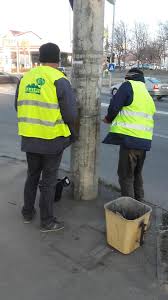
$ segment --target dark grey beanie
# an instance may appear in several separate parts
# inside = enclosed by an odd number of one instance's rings
[[[125,79],[127,77],[131,77],[135,75],[142,75],[143,76],[144,75],[143,71],[138,68],[134,67],[135,68],[130,69],[126,75]]]
[[[144,75],[143,71],[138,68],[133,68],[129,70],[125,77],[126,80],[132,80],[145,82]]]
[[[39,61],[43,63],[59,63],[60,59],[60,50],[58,46],[56,44],[52,43],[45,43],[47,44],[43,44],[40,48],[39,51],[40,55],[39,57]]]

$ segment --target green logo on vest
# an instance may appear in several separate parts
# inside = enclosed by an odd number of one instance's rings
[[[28,84],[25,89],[25,93],[40,94],[41,90],[41,88],[45,83],[45,79],[41,78],[38,78],[36,81],[37,84],[33,83],[32,84]]]

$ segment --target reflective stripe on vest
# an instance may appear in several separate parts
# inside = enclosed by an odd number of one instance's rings
[[[46,66],[41,66],[31,70],[25,74],[21,80],[19,87],[18,101],[17,102],[18,109],[17,113],[18,117],[18,123],[19,135],[29,137],[33,137],[47,139],[53,139],[62,136],[67,137],[71,135],[68,125],[65,124],[62,118],[57,96],[56,89],[54,82],[62,78],[66,78],[63,73],[56,69]]]
[[[139,138],[147,139],[151,140],[152,139],[154,123],[153,119],[153,115],[156,111],[154,103],[152,98],[149,94],[146,88],[144,83],[136,81],[129,81],[132,86],[133,92],[134,97],[132,103],[128,106],[124,106],[118,114],[112,123],[110,131],[113,133],[118,133]]]
[[[130,116],[141,117],[151,120],[153,120],[153,117],[149,114],[141,112],[137,112],[124,110],[122,111],[119,112],[119,113],[122,117],[122,115],[125,116]]]
[[[122,122],[114,122],[112,123],[112,127],[115,126],[119,126],[131,129],[137,129],[143,131],[153,132],[153,128],[137,124],[130,124]]]
[[[59,104],[55,104],[47,103],[41,101],[31,100],[20,100],[19,102],[18,100],[18,105],[16,106],[28,105],[33,106],[44,107],[50,109],[59,109]]]
[[[18,118],[19,123],[20,122],[32,124],[36,124],[41,125],[54,127],[57,124],[64,124],[63,120],[56,120],[55,122],[51,122],[39,119],[30,118],[22,117],[23,118]]]

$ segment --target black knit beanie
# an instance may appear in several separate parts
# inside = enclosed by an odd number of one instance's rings
[[[52,43],[45,43],[47,44],[43,44],[40,48],[39,51],[40,55],[39,57],[39,61],[43,63],[59,63],[60,59],[60,50],[58,46],[56,44]]]

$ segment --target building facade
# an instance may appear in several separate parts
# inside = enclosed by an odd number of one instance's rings
[[[28,69],[32,67],[33,63],[36,63],[33,58],[36,54],[37,53],[39,48],[42,43],[42,39],[38,35],[31,31],[23,32],[11,30],[4,35],[0,37],[0,68],[2,71],[11,72],[20,72],[24,70]]]
[[[11,72],[17,73],[24,72],[35,66],[39,64],[39,47],[45,42],[42,38],[35,33],[31,31],[23,32],[13,30],[9,30],[5,35],[0,35],[0,71]],[[62,65],[66,66],[67,65],[71,65],[72,53],[66,52],[61,52],[61,61]]]

